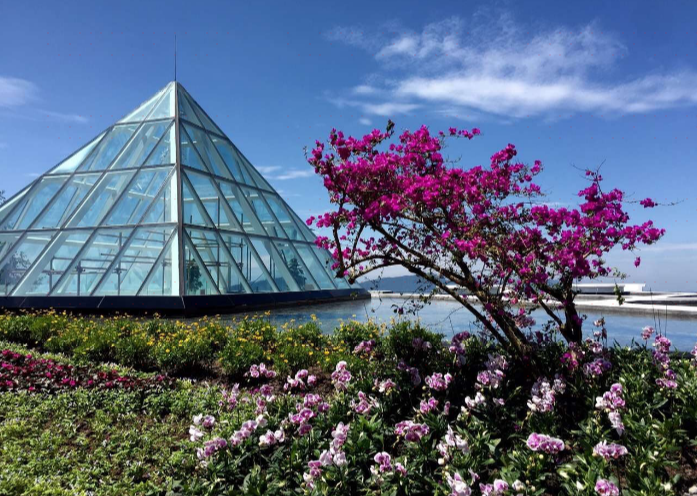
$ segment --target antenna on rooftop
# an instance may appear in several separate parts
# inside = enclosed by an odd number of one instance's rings
[[[176,42],[176,33],[174,36],[174,79],[175,83],[177,79],[177,65]]]

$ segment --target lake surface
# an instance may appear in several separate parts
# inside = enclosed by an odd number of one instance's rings
[[[660,321],[649,314],[612,312],[603,314],[579,308],[579,312],[588,316],[584,329],[590,336],[594,328],[591,322],[604,316],[608,333],[609,343],[616,341],[622,345],[629,344],[632,340],[641,341],[640,335],[642,327],[649,325],[663,328],[677,350],[691,351],[697,339],[697,318],[689,318],[670,316],[661,316]],[[316,315],[324,331],[329,333],[341,323],[351,320],[365,321],[369,319],[379,322],[389,323],[391,319],[399,319],[393,308],[394,303],[403,304],[403,300],[374,298],[366,300],[307,306],[301,306],[273,311],[269,319],[275,324],[282,324],[294,319],[296,323],[310,321],[312,314]],[[413,320],[418,317],[422,324],[431,330],[449,337],[461,331],[476,331],[475,317],[455,301],[435,300],[414,314],[406,315],[400,318]],[[548,316],[541,310],[532,314],[539,326],[548,321]]]

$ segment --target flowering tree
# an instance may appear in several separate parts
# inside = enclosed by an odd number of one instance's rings
[[[629,225],[629,216],[623,209],[624,192],[614,189],[605,193],[601,187],[602,178],[597,171],[586,171],[590,184],[578,194],[584,200],[578,208],[556,208],[538,201],[542,194],[539,186],[532,181],[543,169],[539,160],[531,167],[515,160],[517,150],[510,144],[492,156],[489,167],[459,168],[445,161],[441,151],[447,137],[471,139],[481,132],[452,129],[432,137],[425,125],[415,132],[405,131],[396,143],[385,144],[394,135],[394,124],[389,120],[385,133],[376,130],[359,140],[332,129],[329,138],[329,151],[319,140],[307,160],[322,177],[335,210],[308,220],[308,225],[331,229],[332,237],[318,236],[317,244],[332,251],[335,271],[351,280],[389,266],[401,266],[453,297],[471,312],[485,329],[511,350],[523,355],[528,347],[524,330],[532,324],[528,312],[542,307],[567,341],[581,341],[581,321],[574,304],[573,281],[598,278],[612,273],[602,256],[616,246],[629,251],[641,244],[650,244],[662,237],[664,230],[655,228],[650,220],[640,225]],[[469,293],[466,297],[448,285],[453,283]],[[656,205],[648,199],[640,201],[645,208]],[[521,301],[531,304],[526,308],[516,308]]]

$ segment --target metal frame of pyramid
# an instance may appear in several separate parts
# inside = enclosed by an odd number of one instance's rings
[[[113,310],[200,313],[241,311],[245,309],[370,297],[367,291],[332,274],[330,254],[314,245],[314,234],[178,82],[171,82],[140,106],[0,206],[0,306],[8,309],[27,308],[50,308],[95,311]]]

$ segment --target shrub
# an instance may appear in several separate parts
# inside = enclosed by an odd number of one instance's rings
[[[224,372],[230,376],[241,377],[253,364],[257,364],[264,361],[264,350],[261,345],[244,337],[238,336],[228,340],[227,344],[220,353],[220,364]]]

